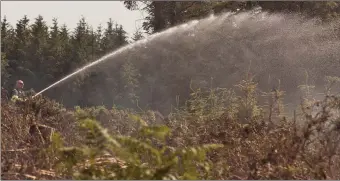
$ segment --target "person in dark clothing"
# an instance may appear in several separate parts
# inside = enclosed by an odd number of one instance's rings
[[[25,94],[24,90],[23,92],[24,82],[22,80],[18,80],[16,83],[16,85],[12,92],[11,99],[12,102],[15,102],[20,101],[20,102],[24,101]]]

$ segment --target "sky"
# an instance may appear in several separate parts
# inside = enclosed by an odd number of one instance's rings
[[[105,27],[107,22],[111,17],[114,22],[120,23],[131,38],[136,29],[140,28],[142,24],[141,18],[145,17],[145,13],[138,11],[131,11],[125,8],[123,2],[119,1],[1,1],[1,20],[5,15],[10,24],[15,27],[18,20],[22,18],[25,14],[30,19],[32,23],[39,14],[43,16],[48,25],[51,26],[53,18],[57,18],[60,25],[65,23],[72,32],[83,15],[88,23],[95,28],[100,24]]]

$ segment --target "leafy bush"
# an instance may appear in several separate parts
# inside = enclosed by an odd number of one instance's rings
[[[207,151],[214,148],[221,147],[221,145],[207,145],[182,149],[178,149],[167,146],[164,143],[165,138],[169,133],[169,129],[164,126],[157,126],[151,127],[146,125],[144,121],[139,118],[134,116],[133,118],[143,123],[139,131],[139,138],[135,138],[126,136],[114,135],[109,135],[105,129],[101,127],[98,123],[90,119],[80,120],[80,125],[83,129],[85,136],[84,144],[80,147],[62,148],[56,147],[59,151],[59,155],[58,167],[65,176],[72,175],[74,179],[105,179],[158,179],[197,179],[203,176],[207,177],[209,173],[210,165],[205,155]],[[151,144],[153,139],[157,139],[162,144],[155,145]],[[56,140],[55,145],[60,145],[60,140]],[[105,162],[100,160],[105,158]]]

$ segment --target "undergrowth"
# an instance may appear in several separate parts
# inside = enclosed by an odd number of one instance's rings
[[[183,107],[178,107],[165,118],[159,113],[151,110],[135,111],[136,110],[99,107],[83,108],[77,107],[73,110],[66,110],[59,104],[43,97],[30,98],[25,103],[17,105],[2,103],[1,119],[2,167],[2,179],[153,179],[340,179],[340,115],[340,97],[332,92],[332,87],[340,82],[338,77],[327,77],[324,98],[320,100],[314,99],[310,92],[312,86],[307,84],[300,86],[303,93],[300,107],[288,107],[292,112],[287,114],[284,98],[285,92],[279,88],[264,92],[257,91],[257,84],[250,78],[242,81],[232,90],[218,88],[192,90],[191,97]],[[265,104],[259,104],[260,98]]]

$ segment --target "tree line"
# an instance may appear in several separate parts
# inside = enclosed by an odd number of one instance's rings
[[[40,90],[84,65],[116,49],[129,43],[127,34],[122,25],[117,24],[110,18],[105,27],[100,25],[95,28],[87,23],[84,16],[79,21],[76,28],[72,31],[64,24],[60,25],[57,19],[53,19],[53,25],[49,27],[43,17],[40,15],[31,21],[26,15],[21,19],[13,27],[7,20],[5,16],[1,23],[1,78],[1,85],[10,91],[14,86],[15,80],[20,79],[24,81],[28,88],[32,88],[36,91]],[[75,89],[82,89],[85,84],[76,81],[76,84],[66,88]],[[141,32],[136,32],[132,39],[137,40],[143,38]],[[63,90],[67,87],[61,87]]]

